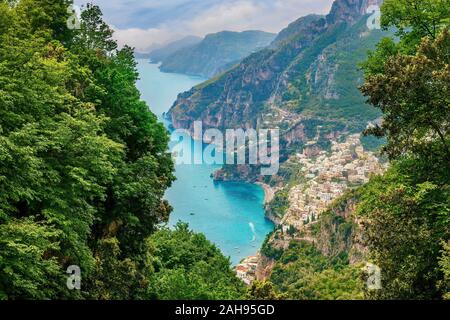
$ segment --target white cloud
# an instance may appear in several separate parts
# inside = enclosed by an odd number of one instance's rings
[[[187,35],[203,36],[207,34],[227,30],[233,31],[254,30],[262,30],[272,32],[278,32],[292,22],[302,16],[313,13],[326,14],[329,10],[333,0],[139,0],[98,0],[94,2],[99,4],[103,10],[107,21],[115,26],[115,37],[121,45],[127,44],[136,48],[137,51],[145,52],[154,47],[169,42]],[[80,2],[88,0],[77,0]]]
[[[141,29],[137,28],[121,29],[114,28],[115,32],[114,37],[117,41],[120,47],[127,45],[135,48],[139,52],[148,52],[166,43],[177,39],[183,36],[173,32],[165,28],[159,28]]]
[[[194,33],[199,34],[206,31],[207,33],[225,30],[239,31],[253,29],[257,29],[276,33],[298,18],[311,13],[327,13],[331,5],[331,0],[275,0],[269,1],[247,0],[238,0],[234,1],[227,1],[204,12],[187,23],[187,24]]]
[[[185,22],[188,30],[197,35],[202,35],[205,33],[214,33],[223,30],[238,31],[251,29],[251,27],[256,17],[260,14],[261,10],[258,5],[251,1],[240,1],[232,3],[220,5],[212,8],[202,13],[190,21]]]

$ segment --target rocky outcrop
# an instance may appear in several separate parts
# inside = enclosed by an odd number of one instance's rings
[[[356,206],[356,199],[352,197],[344,197],[337,202],[327,213],[323,214],[319,221],[319,227],[316,228],[314,236],[316,246],[325,256],[332,257],[344,253],[348,254],[350,263],[353,264],[358,263],[364,260],[366,251],[365,247],[361,244],[362,236],[361,229],[357,219],[354,215]]]
[[[229,181],[245,181],[251,183],[257,182],[260,170],[260,166],[254,165],[234,165],[232,166],[225,166],[213,173],[213,177],[214,181],[218,182]]]
[[[307,141],[308,138],[305,131],[305,126],[303,123],[299,123],[285,133],[284,138],[288,145],[289,144],[293,144],[293,143],[301,141],[302,142]]]
[[[266,216],[265,214],[266,219],[267,219],[276,225],[280,225],[282,220],[283,219],[273,214],[269,213],[266,210]]]
[[[333,3],[332,8],[330,14],[326,17],[328,24],[334,24],[342,22],[348,22],[353,23],[357,21],[361,15],[367,14],[367,8],[372,5],[376,5],[381,6],[384,0],[338,0]]]
[[[275,260],[269,258],[264,256],[264,255],[259,254],[258,257],[258,263],[256,273],[256,279],[260,281],[264,281],[270,278],[273,268],[275,264]]]

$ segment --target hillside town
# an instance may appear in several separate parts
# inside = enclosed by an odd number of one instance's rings
[[[290,230],[300,230],[304,225],[315,222],[333,201],[350,188],[359,186],[369,181],[371,175],[382,173],[386,167],[373,152],[365,151],[361,143],[361,135],[355,134],[347,137],[344,142],[332,141],[331,151],[322,151],[311,154],[306,148],[303,153],[294,155],[289,161],[301,167],[302,179],[289,190],[289,207],[280,223],[285,235]],[[255,280],[258,261],[258,256],[252,256],[242,261],[236,268],[237,276],[249,285]]]
[[[259,259],[258,256],[251,256],[246,258],[237,266],[235,270],[238,278],[242,280],[246,285],[250,285],[255,279],[256,281],[256,273]]]

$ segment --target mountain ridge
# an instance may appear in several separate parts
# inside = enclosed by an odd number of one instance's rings
[[[158,63],[162,61],[179,50],[197,44],[202,41],[202,37],[192,36],[188,36],[183,38],[169,43],[162,47],[152,51],[148,55],[153,63]]]
[[[275,45],[250,55],[229,71],[180,95],[168,113],[174,127],[192,130],[193,122],[202,119],[204,127],[223,128],[241,128],[278,127],[285,128],[285,139],[290,144],[307,140],[308,120],[317,122],[312,130],[314,135],[318,126],[325,127],[323,137],[337,136],[344,131],[361,131],[371,121],[378,117],[379,113],[372,108],[364,107],[365,100],[357,89],[362,80],[362,74],[358,69],[357,64],[366,58],[367,51],[375,46],[385,33],[379,30],[368,30],[366,10],[369,5],[382,3],[381,0],[336,0],[327,16],[309,16],[298,19],[300,29],[290,36],[288,27],[279,34],[289,34],[285,39],[274,40]]]
[[[280,31],[274,41],[272,42],[271,47],[274,48],[279,45],[284,41],[287,41],[289,38],[294,36],[300,32],[304,31],[308,28],[311,23],[320,19],[324,17],[323,15],[311,14],[306,16],[301,17],[288,25],[287,27]]]
[[[198,43],[188,47],[182,48],[173,53],[162,60],[161,71],[168,72],[180,73],[211,78],[237,64],[244,58],[250,54],[270,44],[276,36],[275,34],[254,30],[240,32],[226,31],[206,35],[204,39]]]

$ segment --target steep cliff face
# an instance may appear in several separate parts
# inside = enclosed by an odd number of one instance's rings
[[[217,33],[208,35],[200,42],[194,45],[181,49],[166,57],[162,61],[161,70],[165,72],[174,72],[202,76],[208,78],[212,77],[228,69],[250,54],[267,46],[273,41],[275,34],[259,31],[252,31],[236,32],[224,31]]]
[[[366,258],[367,250],[363,243],[363,236],[359,219],[354,215],[356,207],[357,198],[350,193],[349,196],[341,198],[336,204],[330,207],[329,211],[322,216],[316,226],[312,225],[310,227],[311,233],[315,240],[315,245],[322,254],[328,257],[332,257],[344,253],[348,256],[349,263],[354,264],[362,262]]]
[[[331,261],[338,258],[342,260],[344,264],[352,265],[356,265],[366,261],[368,253],[363,241],[363,231],[360,223],[360,219],[355,214],[356,207],[359,195],[357,191],[353,191],[340,198],[333,204],[317,220],[303,226],[301,230],[293,231],[279,228],[269,235],[259,255],[258,274],[258,280],[266,280],[270,278],[273,267],[279,262],[280,258],[289,248],[294,243],[302,242],[311,245],[322,255]]]
[[[357,89],[362,80],[362,75],[358,68],[358,63],[364,60],[368,50],[373,47],[385,34],[378,30],[369,31],[366,26],[367,18],[364,14],[368,6],[382,1],[356,0],[336,0],[331,11],[326,17],[316,16],[308,16],[293,23],[286,30],[282,31],[271,47],[253,54],[229,71],[180,95],[169,113],[175,128],[192,129],[193,121],[202,119],[206,127],[224,128],[269,127],[277,126],[289,128],[288,132],[307,119],[319,119],[333,126],[343,124],[351,131],[359,131],[371,120],[377,118],[378,112],[364,105],[365,101]]]

